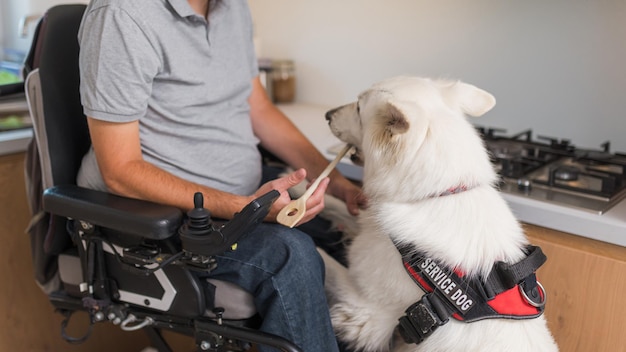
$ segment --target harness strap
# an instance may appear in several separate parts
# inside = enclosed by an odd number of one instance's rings
[[[530,319],[542,315],[545,302],[545,292],[536,279],[535,272],[547,259],[539,247],[528,246],[526,250],[527,257],[518,263],[508,264],[501,262],[496,263],[485,283],[477,278],[467,279],[461,274],[438,264],[435,260],[415,251],[413,247],[394,243],[402,256],[405,268],[410,276],[426,293],[419,301],[410,306],[399,320],[398,331],[406,343],[418,344],[433,333],[437,328],[447,323],[451,317],[468,323],[488,318]]]
[[[497,262],[490,274],[485,281],[485,287],[488,299],[492,299],[498,294],[514,287],[525,279],[536,272],[539,267],[544,264],[547,259],[540,247],[530,245],[526,247],[526,258],[519,262],[514,264],[509,264],[502,262]]]

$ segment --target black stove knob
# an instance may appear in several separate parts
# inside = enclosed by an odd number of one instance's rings
[[[517,180],[518,190],[525,193],[530,193],[531,189],[532,189],[532,185],[531,181],[525,178],[521,178]]]

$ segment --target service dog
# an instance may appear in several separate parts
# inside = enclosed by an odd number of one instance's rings
[[[363,165],[363,191],[369,199],[369,206],[359,216],[359,232],[348,249],[348,269],[320,251],[326,264],[326,285],[333,325],[339,338],[356,351],[534,351],[558,351],[557,346],[542,314],[546,296],[545,290],[536,280],[534,272],[546,260],[539,248],[530,246],[521,227],[496,188],[498,178],[480,136],[467,118],[481,116],[494,107],[495,99],[490,93],[464,82],[414,77],[397,77],[377,83],[359,95],[358,101],[329,111],[326,115],[332,133],[341,140],[356,147],[354,158]]]

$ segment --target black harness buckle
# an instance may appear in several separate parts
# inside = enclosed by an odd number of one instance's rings
[[[406,315],[402,316],[399,320],[398,330],[405,342],[409,344],[422,342],[425,338],[429,336],[440,326],[448,322],[448,318],[442,319],[439,315],[431,302],[431,299],[438,299],[431,293],[427,293],[417,302],[412,305],[405,311]]]

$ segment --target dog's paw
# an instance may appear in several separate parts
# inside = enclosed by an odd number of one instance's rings
[[[352,349],[358,351],[379,351],[384,352],[390,350],[390,341],[391,333],[386,330],[384,326],[380,326],[379,320],[372,316],[362,307],[357,307],[346,302],[342,302],[331,307],[331,317],[333,326],[338,337]]]
[[[359,232],[359,226],[356,217],[350,214],[347,209],[345,202],[329,194],[326,194],[324,200],[325,206],[319,216],[327,220],[332,224],[332,228],[337,231],[341,231],[344,235],[343,241],[355,238]]]

